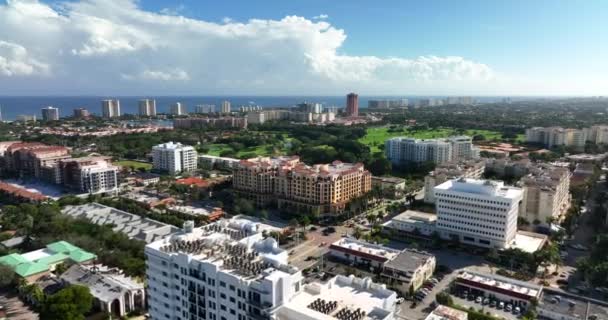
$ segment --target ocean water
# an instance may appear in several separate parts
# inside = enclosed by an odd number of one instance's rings
[[[264,108],[279,107],[289,107],[305,101],[315,103],[321,103],[327,106],[333,106],[344,107],[346,100],[346,96],[161,96],[157,97],[151,96],[144,97],[138,96],[106,97],[100,96],[0,96],[0,104],[2,115],[2,120],[7,121],[13,120],[19,115],[23,114],[41,116],[41,109],[48,106],[59,108],[60,116],[72,116],[74,108],[87,108],[91,113],[99,115],[101,111],[101,100],[108,99],[119,99],[122,113],[137,114],[138,110],[137,104],[139,99],[146,98],[155,99],[158,113],[168,112],[171,104],[178,102],[184,104],[189,112],[193,112],[196,105],[201,104],[209,104],[220,105],[222,101],[226,100],[231,102],[233,110],[237,110],[240,105],[258,105]],[[366,108],[369,100],[380,99],[396,99],[407,98],[411,103],[427,97],[387,96],[359,96],[359,108]],[[500,97],[483,97],[474,99],[481,101],[498,101]]]

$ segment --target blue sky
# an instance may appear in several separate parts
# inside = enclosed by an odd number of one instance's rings
[[[21,10],[19,6],[25,0],[14,0],[4,5],[0,2],[0,40],[5,42],[4,56],[6,61],[25,59],[14,51],[23,47],[31,57],[34,72],[25,72],[28,77],[43,72],[51,92],[64,90],[68,78],[79,71],[97,72],[89,63],[100,62],[110,66],[97,83],[89,78],[76,81],[75,86],[82,93],[106,93],[117,83],[105,78],[120,78],[122,90],[137,92],[153,89],[168,93],[192,92],[198,88],[193,82],[208,88],[205,93],[245,93],[278,94],[282,93],[337,94],[349,89],[378,94],[419,93],[424,94],[597,95],[606,94],[608,66],[606,32],[608,28],[608,2],[604,1],[302,1],[225,1],[89,0],[73,1],[67,6],[61,2],[40,3],[36,10],[45,5],[61,17],[52,17],[53,27],[66,29],[62,34],[75,34],[71,39],[61,39],[73,54],[54,56],[59,48],[40,48],[40,44],[30,41],[45,32],[33,26],[2,25],[2,14],[13,17],[19,12],[24,20],[34,10]],[[29,91],[23,85],[21,71],[14,64],[5,68],[5,81],[9,72],[14,91]],[[141,13],[155,14],[158,19],[169,19],[166,23],[150,24]],[[285,88],[286,81],[299,75],[306,75]],[[176,50],[187,46],[194,55],[188,56]],[[142,66],[121,65],[125,60],[132,59]],[[11,31],[22,31],[23,39],[7,34]],[[227,30],[239,33],[228,39],[224,36]],[[251,19],[266,21],[264,26],[252,24]],[[213,48],[229,51],[228,55],[217,54]],[[296,16],[304,20],[284,20],[288,16]],[[201,26],[198,22],[210,23],[212,27]],[[202,65],[193,56],[206,60]],[[4,55],[0,41],[0,59]],[[0,85],[3,80],[0,61]]]

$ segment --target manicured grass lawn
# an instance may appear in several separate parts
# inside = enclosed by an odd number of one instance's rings
[[[420,130],[411,132],[407,131],[388,132],[389,127],[371,127],[366,130],[367,132],[365,136],[358,141],[369,146],[372,153],[379,152],[380,150],[378,146],[383,145],[386,140],[393,137],[398,137],[402,136],[423,139],[442,138],[457,134],[455,130],[448,128],[440,128],[432,130]],[[485,136],[486,140],[501,139],[502,134],[500,132],[487,130],[466,130],[464,134],[472,136],[480,134]],[[525,139],[525,135],[518,135],[517,141],[522,141]]]
[[[113,163],[120,166],[129,167],[134,167],[136,170],[140,168],[144,168],[145,170],[149,170],[151,169],[153,165],[151,163],[143,162],[128,160],[120,160],[122,161],[117,161]]]
[[[237,157],[239,158],[244,155],[249,154],[255,156],[268,156],[272,155],[271,149],[272,145],[259,145],[261,146],[248,147],[237,151]],[[227,151],[233,150],[226,144],[211,144],[207,146],[211,149],[205,154],[216,156],[220,156],[223,151],[229,150]],[[281,147],[279,153],[284,153],[285,151]]]

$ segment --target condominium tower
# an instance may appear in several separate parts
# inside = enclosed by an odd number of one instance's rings
[[[175,102],[177,103],[172,104],[170,108],[170,113],[174,115],[178,115],[179,116],[188,114],[187,113],[186,106],[179,102]]]
[[[479,149],[473,145],[471,137],[465,136],[455,136],[443,139],[430,139],[426,140],[404,137],[397,137],[389,139],[385,142],[385,153],[388,159],[396,165],[403,165],[409,162],[419,163],[424,162],[431,162],[438,164],[447,162],[474,159],[479,158]]]
[[[41,110],[42,116],[42,120],[45,121],[55,121],[59,120],[59,110],[60,109],[49,106],[47,107],[46,107]]]
[[[231,103],[228,101],[223,101],[221,104],[221,108],[220,112],[226,114],[231,112]]]
[[[111,99],[107,100],[102,100],[102,117],[107,118],[121,117],[120,103],[120,101],[116,99]]]
[[[153,99],[140,99],[138,103],[138,107],[139,115],[142,116],[156,116],[157,111],[156,110],[156,101]]]
[[[195,171],[197,167],[197,154],[195,150],[192,146],[187,146],[180,143],[169,142],[152,147],[153,167],[156,170],[169,172],[171,174],[175,174],[183,172]]]
[[[354,116],[354,117],[358,116],[358,111],[359,107],[358,96],[356,93],[349,93],[346,98],[346,112],[347,116]]]
[[[519,183],[524,190],[522,206],[519,214],[530,223],[537,222],[535,223],[547,224],[551,222],[561,222],[565,216],[570,206],[571,198],[569,190],[571,174],[568,168],[553,167],[548,165],[538,165],[530,168],[529,173],[522,178]]]

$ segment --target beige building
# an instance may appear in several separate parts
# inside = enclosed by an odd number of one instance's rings
[[[551,220],[558,222],[562,220],[570,206],[571,196],[569,192],[570,180],[571,174],[567,168],[560,168],[547,165],[539,165],[532,168],[529,174],[525,176],[520,180],[520,184],[524,189],[524,195],[519,215],[531,223],[537,221],[544,224]]]
[[[481,178],[485,170],[485,160],[469,160],[465,161],[461,161],[456,163],[452,162],[448,163],[440,164],[431,172],[425,177],[424,194],[424,203],[435,203],[435,199],[433,191],[434,187],[443,183],[448,180],[454,179],[460,177],[477,179]]]
[[[526,142],[539,143],[544,145],[547,147],[562,146],[568,146],[580,148],[584,148],[585,143],[588,138],[588,134],[591,135],[590,140],[594,141],[593,133],[589,133],[592,130],[586,129],[573,129],[571,128],[565,129],[561,127],[536,127],[532,128],[526,129]]]
[[[237,194],[255,201],[258,206],[264,206],[275,202],[280,209],[292,209],[321,214],[339,214],[345,210],[347,203],[371,190],[371,175],[360,163],[352,164],[335,161],[331,164],[321,164],[309,166],[301,162],[297,156],[290,157],[264,158],[260,157],[247,160],[241,160],[234,170],[233,185]]]

